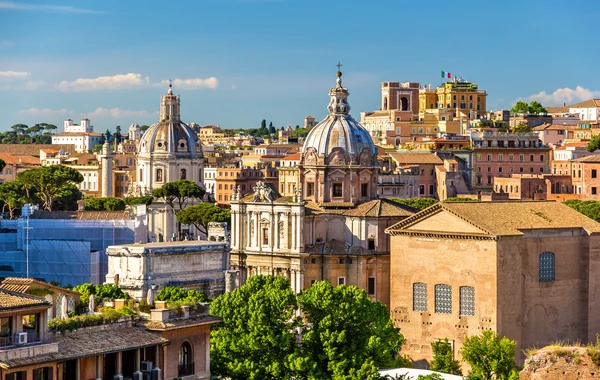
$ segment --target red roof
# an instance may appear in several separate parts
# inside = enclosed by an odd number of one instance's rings
[[[0,153],[0,157],[6,164],[15,165],[21,164],[28,165],[40,165],[39,158],[33,156],[25,155],[14,155],[6,153]]]
[[[280,160],[299,161],[301,158],[301,153],[299,152],[292,154],[285,157]]]

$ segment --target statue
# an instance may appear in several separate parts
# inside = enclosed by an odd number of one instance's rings
[[[105,141],[106,143],[110,143],[111,141],[111,134],[109,130],[107,129],[105,133]]]
[[[254,202],[271,202],[274,200],[273,197],[273,193],[272,189],[264,184],[264,182],[258,182],[256,187],[255,185],[254,190]]]
[[[239,186],[234,185],[232,189],[232,194],[230,200],[239,200],[238,196],[237,198],[238,192],[238,188]]]
[[[294,190],[294,201],[299,203],[302,202],[302,190],[300,186],[297,186]]]
[[[88,309],[88,314],[93,314],[95,310],[96,305],[95,298],[94,294],[90,294],[89,298]]]

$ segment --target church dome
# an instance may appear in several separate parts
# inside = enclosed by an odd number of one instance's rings
[[[366,148],[371,161],[376,157],[377,151],[369,132],[349,114],[350,106],[347,101],[349,93],[347,89],[342,87],[341,82],[342,73],[338,70],[336,87],[330,90],[330,102],[328,107],[329,115],[315,126],[309,133],[305,140],[302,151],[302,156],[311,155],[315,155],[321,157],[329,157],[334,150],[339,152],[345,155],[349,162],[357,162],[360,155]]]
[[[178,96],[174,95],[170,84],[168,94],[163,96],[161,100],[160,121],[154,124],[142,135],[139,146],[139,153],[158,153],[177,154],[177,153],[197,155],[202,156],[202,150],[198,135],[187,125],[180,120],[180,101]]]

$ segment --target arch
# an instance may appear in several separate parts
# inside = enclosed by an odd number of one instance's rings
[[[403,111],[408,111],[409,103],[407,98],[405,97],[401,97],[400,100],[400,109]]]
[[[159,168],[157,168],[156,171],[156,182],[163,182],[163,169]]]
[[[187,170],[185,168],[181,168],[183,169],[180,169],[179,178],[181,180],[186,180],[187,178]]]
[[[194,366],[192,346],[189,341],[184,341],[181,345],[179,349],[178,356],[178,376],[180,377],[194,375]]]
[[[547,252],[542,252],[539,256],[539,281],[555,281],[555,254],[552,252],[545,251]]]

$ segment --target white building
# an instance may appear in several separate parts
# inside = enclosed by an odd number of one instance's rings
[[[205,167],[204,170],[204,187],[207,193],[211,193],[213,198],[216,191],[216,184],[217,168],[216,166],[214,167]]]
[[[578,103],[574,104],[569,107],[569,113],[578,115],[582,121],[600,121],[600,99],[591,99]]]
[[[81,124],[74,124],[72,120],[68,119],[64,121],[64,132],[56,134],[52,136],[52,144],[74,144],[77,152],[87,152],[91,150],[93,146],[101,143],[103,136],[99,133],[93,132],[93,126],[91,126],[89,119],[86,118],[81,121]]]

